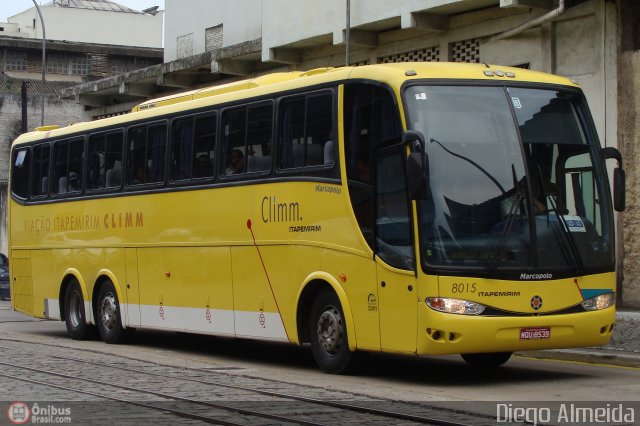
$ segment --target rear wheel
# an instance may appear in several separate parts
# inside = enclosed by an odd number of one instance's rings
[[[325,372],[335,374],[343,374],[352,369],[354,362],[354,353],[349,350],[348,339],[344,314],[339,299],[335,293],[328,291],[324,291],[317,296],[311,307],[309,326],[309,334],[311,341],[311,347],[314,358],[318,366]]]
[[[73,279],[69,284],[65,292],[64,303],[64,318],[68,334],[73,340],[84,340],[93,337],[95,333],[95,329],[91,325],[87,324],[85,310],[84,298],[79,284],[77,280]]]
[[[461,355],[464,360],[473,367],[482,368],[495,368],[500,366],[507,362],[510,358],[513,352],[497,352],[495,353],[487,353],[465,354]]]
[[[96,319],[98,330],[103,341],[111,344],[122,343],[128,336],[129,332],[122,327],[120,306],[114,286],[109,282],[102,285],[99,292],[96,308]]]

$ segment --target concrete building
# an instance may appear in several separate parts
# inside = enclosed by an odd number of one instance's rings
[[[162,48],[163,11],[159,11],[157,7],[142,11],[137,11],[110,1],[94,0],[55,0],[39,6],[44,20],[47,39],[73,42],[156,48]],[[41,23],[36,8],[32,7],[9,18],[7,23],[0,23],[0,35],[7,35],[17,37],[41,39],[42,35]]]
[[[47,40],[46,81],[42,83],[42,33],[35,7],[9,18],[9,23],[0,23],[0,252],[7,253],[7,237],[6,210],[10,144],[22,131],[24,123],[29,130],[41,124],[42,101],[45,103],[45,124],[67,125],[85,119],[84,111],[85,107],[74,100],[61,100],[60,95],[65,88],[157,64],[162,62],[162,13],[152,9],[149,13],[138,12],[105,0],[57,0],[41,7],[44,17]],[[22,119],[26,112],[26,124]]]
[[[635,159],[640,140],[640,101],[637,88],[640,84],[640,6],[636,0],[412,0],[397,2],[378,0],[350,0],[349,62],[353,65],[402,61],[456,61],[483,62],[517,66],[569,76],[580,84],[588,97],[602,145],[618,147],[625,155],[628,178],[628,211],[617,217],[618,231],[625,234],[618,247],[619,293],[625,308],[640,308],[640,226],[640,214],[635,207],[640,196],[636,183],[640,175]],[[98,115],[124,108],[134,95],[141,100],[179,90],[224,82],[276,70],[292,70],[345,65],[347,0],[301,0],[294,2],[283,0],[244,0],[224,1],[190,0],[188,9],[179,0],[166,0],[164,64],[63,90],[63,96],[77,99],[87,107],[86,115]]]

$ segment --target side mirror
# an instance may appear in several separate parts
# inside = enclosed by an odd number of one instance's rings
[[[625,193],[626,189],[626,180],[621,153],[616,148],[610,147],[606,147],[601,150],[604,159],[615,159],[619,165],[614,169],[613,180],[613,197],[614,209],[619,212],[624,211],[626,206],[626,197]]]
[[[614,209],[619,212],[624,211],[626,206],[626,199],[625,190],[626,186],[625,177],[625,171],[621,168],[616,168],[613,175],[614,179],[613,193]]]
[[[412,200],[422,200],[427,198],[427,191],[426,178],[428,175],[428,159],[425,150],[425,143],[424,136],[419,132],[411,130],[404,133],[402,139],[403,144],[409,148],[409,154],[407,158],[407,185],[409,196]]]

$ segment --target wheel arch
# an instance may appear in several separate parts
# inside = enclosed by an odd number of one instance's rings
[[[355,351],[357,347],[357,340],[355,330],[355,326],[351,309],[347,296],[344,290],[337,279],[330,274],[323,272],[317,272],[309,275],[304,281],[298,293],[296,315],[297,343],[309,343],[310,339],[308,331],[309,321],[309,313],[314,299],[323,291],[331,291],[336,294],[341,304],[346,323],[349,346],[350,351]]]

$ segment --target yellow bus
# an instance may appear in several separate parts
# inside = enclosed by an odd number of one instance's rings
[[[504,364],[513,351],[599,345],[609,341],[615,321],[615,267],[613,209],[624,209],[624,173],[618,151],[601,147],[582,91],[569,79],[527,70],[481,64],[400,63],[273,74],[144,102],[126,115],[61,128],[47,127],[20,136],[11,146],[10,215],[11,296],[14,309],[36,317],[63,320],[72,339],[83,339],[96,331],[107,344],[120,342],[136,329],[153,329],[309,344],[319,368],[331,373],[347,372],[354,364],[358,352],[386,352],[417,355],[460,354],[471,365],[489,367]],[[606,158],[616,159],[613,204],[605,164]]]

